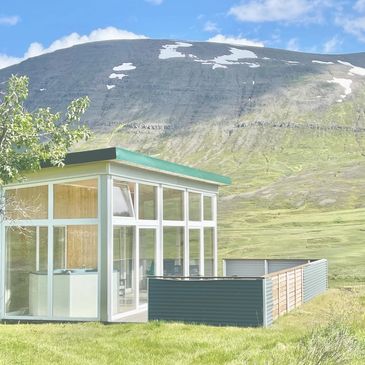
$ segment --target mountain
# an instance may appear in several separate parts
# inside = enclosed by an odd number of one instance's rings
[[[24,74],[30,76],[30,96],[27,106],[30,110],[47,105],[57,111],[63,111],[72,99],[86,94],[91,98],[91,106],[84,118],[95,132],[94,139],[77,148],[89,148],[118,145],[229,175],[233,178],[234,184],[222,190],[220,202],[221,255],[234,256],[329,257],[332,277],[338,280],[365,279],[364,253],[365,204],[365,53],[341,55],[320,55],[265,48],[248,47],[214,43],[165,40],[122,40],[83,44],[26,60],[20,64],[0,70],[0,90],[5,87],[5,82],[11,74]]]

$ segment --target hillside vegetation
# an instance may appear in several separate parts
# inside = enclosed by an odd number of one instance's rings
[[[88,95],[92,102],[86,117],[95,134],[92,140],[77,149],[88,149],[117,145],[171,160],[228,175],[234,180],[232,186],[221,188],[219,204],[219,257],[280,257],[329,258],[330,278],[338,282],[353,282],[365,280],[364,234],[365,230],[365,53],[342,55],[318,55],[274,49],[237,46],[204,42],[179,42],[171,40],[122,40],[84,44],[36,57],[0,71],[0,92],[11,73],[29,75],[31,88],[28,108],[49,106],[62,112],[69,101],[78,96]]]
[[[123,129],[112,135],[100,136],[93,142],[95,147],[108,144],[121,145],[160,157],[225,174],[232,177],[233,185],[220,189],[219,210],[219,257],[260,257],[327,258],[329,262],[331,280],[349,282],[365,280],[365,152],[365,133],[342,130],[322,130],[271,127],[263,126],[250,126],[226,131],[224,126],[206,126],[206,128],[196,127],[183,133],[164,135],[131,131]]]

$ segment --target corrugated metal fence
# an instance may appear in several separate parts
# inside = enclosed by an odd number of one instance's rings
[[[252,326],[270,326],[275,319],[325,291],[327,287],[327,260],[254,260],[237,259],[233,260],[224,260],[224,273],[231,276],[219,277],[196,277],[192,278],[156,277],[149,278],[149,297],[148,312],[149,320],[156,320],[179,321],[217,325]],[[272,269],[280,270],[272,273]]]

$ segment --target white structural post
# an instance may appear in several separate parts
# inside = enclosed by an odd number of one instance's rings
[[[214,267],[214,271],[213,275],[216,276],[218,276],[218,239],[217,220],[217,197],[215,194],[212,200],[213,200],[213,209],[214,229],[214,248],[213,252],[214,260],[213,259]]]
[[[188,226],[189,218],[189,198],[188,194],[189,194],[187,190],[185,190],[184,193],[184,216],[185,222],[184,233],[184,253],[183,251],[184,259],[184,264],[183,275],[188,276],[189,276],[189,255],[190,257],[189,248],[189,224]]]
[[[53,184],[49,184],[48,187],[48,252],[47,271],[48,275],[47,278],[47,284],[48,292],[47,290],[48,312],[48,317],[53,317],[53,262],[54,234],[54,227],[53,223],[54,215],[54,193]]]
[[[99,316],[101,321],[106,322],[111,321],[112,317],[112,277],[111,273],[112,251],[113,225],[112,218],[112,177],[109,175],[101,175],[100,178],[99,191],[100,197],[99,201],[100,205],[99,212],[100,212],[99,221],[99,264],[100,262],[99,271]]]
[[[163,222],[162,224],[163,218],[163,188],[161,184],[158,187],[158,244],[157,242],[159,249],[158,266],[158,270],[156,271],[156,275],[161,276],[163,276]]]

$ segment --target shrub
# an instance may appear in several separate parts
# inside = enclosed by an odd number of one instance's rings
[[[362,350],[360,345],[350,327],[343,322],[333,321],[322,327],[317,327],[301,340],[295,350],[295,355],[298,365],[344,365],[361,356]]]

